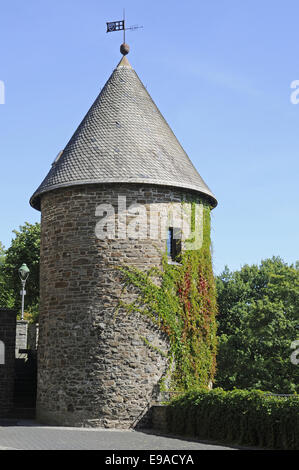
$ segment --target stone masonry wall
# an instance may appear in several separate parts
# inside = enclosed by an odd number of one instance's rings
[[[21,350],[27,349],[27,345],[28,327],[28,321],[24,320],[17,320],[16,328],[16,332],[15,353],[15,357],[17,358],[22,357],[22,354],[18,351]]]
[[[127,314],[124,310],[116,311],[123,287],[120,273],[116,267],[126,264],[144,269],[161,265],[161,257],[166,248],[166,240],[136,239],[98,239],[95,234],[96,223],[101,219],[95,215],[97,205],[110,202],[117,210],[118,196],[127,196],[127,206],[133,203],[145,204],[148,212],[153,203],[159,208],[168,203],[186,201],[187,191],[155,186],[121,184],[80,186],[52,191],[42,196],[41,275],[41,300],[39,334],[37,420],[50,424],[81,426],[132,427],[138,423],[158,394],[159,388],[158,383],[167,368],[167,360],[145,344],[142,337],[162,350],[167,351],[168,345],[166,337],[143,316],[136,313]],[[198,201],[199,195],[189,196]],[[133,294],[127,293],[127,297],[133,298]]]
[[[13,406],[14,377],[15,359],[15,347],[16,325],[16,312],[12,310],[0,309],[0,350],[1,348],[0,357],[0,418],[7,417]]]
[[[31,350],[37,350],[38,346],[38,335],[39,325],[37,324],[28,324],[28,329],[27,344],[27,348]]]

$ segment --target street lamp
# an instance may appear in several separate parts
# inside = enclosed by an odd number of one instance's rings
[[[22,297],[22,307],[21,318],[23,321],[24,317],[24,296],[26,295],[25,286],[27,279],[29,275],[30,271],[26,264],[24,262],[18,271],[22,284],[22,289],[20,293],[20,294]]]

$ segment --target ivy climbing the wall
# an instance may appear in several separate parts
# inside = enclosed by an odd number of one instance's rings
[[[216,351],[217,347],[216,332],[216,319],[217,309],[215,283],[212,269],[210,227],[210,209],[209,205],[203,205],[203,220],[200,227],[193,227],[192,231],[201,229],[203,233],[201,249],[182,251],[178,264],[169,264],[167,254],[163,254],[162,269],[153,268],[145,272],[129,266],[120,268],[124,279],[125,287],[134,287],[137,293],[135,300],[131,303],[121,302],[120,306],[125,308],[129,313],[139,312],[149,318],[161,331],[167,335],[169,343],[169,364],[168,373],[171,374],[168,387],[172,390],[183,392],[195,387],[208,388],[214,378],[216,367]],[[194,212],[196,203],[192,203],[192,215]],[[195,221],[193,216],[192,225]]]

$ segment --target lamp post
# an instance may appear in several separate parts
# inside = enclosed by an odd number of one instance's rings
[[[26,294],[25,287],[27,279],[29,275],[30,271],[26,264],[24,262],[21,267],[20,267],[18,271],[22,284],[22,289],[20,293],[20,294],[22,297],[22,305],[21,318],[23,321],[24,317],[24,297]]]

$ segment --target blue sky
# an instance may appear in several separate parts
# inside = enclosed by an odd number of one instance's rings
[[[120,20],[125,6],[127,25],[142,24],[144,29],[126,33],[131,49],[128,58],[203,178],[217,197],[219,205],[213,212],[213,256],[215,273],[220,273],[226,264],[231,269],[238,269],[245,263],[252,264],[277,254],[290,264],[298,259],[298,164],[299,105],[290,104],[291,82],[299,78],[298,57],[299,31],[298,27],[299,5],[296,0],[253,0],[245,2],[226,0],[144,2],[135,0],[104,2],[93,0],[9,0],[1,3],[0,26],[0,79],[5,85],[5,104],[0,104],[0,211],[1,215],[0,240],[8,248],[13,230],[26,221],[33,223],[40,220],[40,213],[30,207],[28,200],[48,171],[56,155],[66,144],[120,59],[119,47],[122,41],[122,33],[106,33],[106,21]]]

